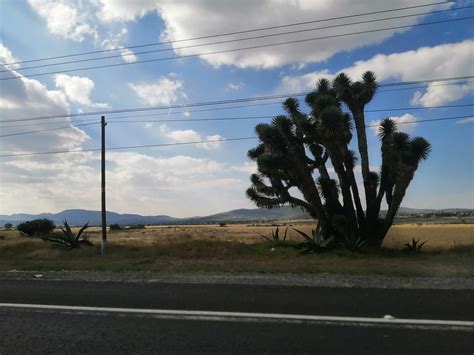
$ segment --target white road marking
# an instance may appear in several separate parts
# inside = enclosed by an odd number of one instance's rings
[[[197,320],[231,321],[254,322],[309,322],[332,323],[367,325],[379,325],[402,326],[425,328],[431,328],[433,327],[447,330],[461,328],[474,330],[474,321],[447,320],[386,318],[332,316],[290,314],[236,312],[214,311],[182,310],[156,309],[125,308],[58,305],[31,304],[13,303],[0,303],[0,308],[6,308],[38,310],[51,310],[73,312],[112,313],[146,315],[150,315],[155,317],[179,319]]]

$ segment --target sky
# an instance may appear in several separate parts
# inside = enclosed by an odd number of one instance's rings
[[[472,0],[433,5],[436,1],[308,0],[181,0],[75,0],[0,0],[0,46],[1,78],[16,77],[0,81],[0,121],[52,115],[63,115],[129,108],[166,107],[155,111],[107,115],[106,147],[188,142],[254,136],[255,125],[283,112],[279,100],[231,105],[197,106],[175,109],[165,109],[170,106],[261,96],[299,93],[311,91],[320,78],[331,78],[343,71],[356,81],[367,70],[374,71],[380,84],[474,75],[474,28],[472,19],[421,26],[417,24],[474,16],[474,8],[439,13],[435,11],[474,5]],[[249,175],[257,170],[245,153],[257,144],[256,139],[192,145],[107,151],[107,210],[116,212],[149,215],[165,214],[180,217],[205,215],[238,208],[254,208],[244,192],[250,186]],[[430,82],[406,90],[401,87],[381,88],[366,110],[381,110],[366,113],[366,123],[372,125],[389,116],[398,122],[417,122],[398,126],[411,135],[424,137],[432,143],[432,154],[419,168],[402,205],[414,208],[474,208],[474,108],[470,106],[432,109],[426,107],[473,104],[474,81]],[[72,208],[100,210],[100,154],[96,152],[73,153],[0,158],[0,214],[57,212]],[[69,128],[0,138],[0,155],[100,148],[100,127],[98,114],[86,117],[0,123],[0,135],[62,127]],[[183,41],[191,38],[284,25],[411,6],[431,3],[425,7],[204,39]],[[380,164],[380,145],[374,127],[367,130],[371,169],[378,171]],[[165,45],[127,48],[116,51],[37,62],[24,61],[88,52],[106,50],[167,41]],[[230,121],[184,121],[190,119],[251,116],[269,117]],[[208,45],[204,44],[299,30],[314,29],[290,34]],[[28,67],[105,56],[114,58],[27,69]],[[409,14],[416,16],[320,29],[325,27]],[[261,45],[266,47],[202,55],[206,53]],[[459,116],[464,118],[434,122],[419,122],[423,120]],[[175,122],[116,122],[128,119],[145,121],[171,119]],[[350,35],[345,34],[391,27],[403,28]],[[104,68],[70,70],[106,64],[127,64]],[[184,55],[179,59],[145,62],[140,61]],[[274,46],[287,40],[300,42]],[[87,126],[71,127],[83,123],[93,123]],[[59,73],[31,76],[49,72]]]

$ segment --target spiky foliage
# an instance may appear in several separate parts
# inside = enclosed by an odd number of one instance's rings
[[[260,234],[259,236],[263,238],[269,242],[275,244],[281,244],[281,243],[286,241],[289,227],[286,228],[284,233],[283,236],[280,233],[279,227],[277,227],[274,232],[273,230],[271,233],[271,236],[269,237],[265,236],[267,235]]]
[[[248,156],[257,163],[258,173],[251,176],[252,185],[247,191],[247,195],[258,207],[277,208],[285,204],[301,208],[320,221],[321,233],[343,241],[356,235],[371,246],[380,246],[391,225],[419,163],[427,158],[431,150],[430,143],[420,137],[411,139],[406,133],[398,132],[395,122],[387,118],[380,123],[379,137],[381,141],[382,164],[380,172],[370,171],[364,112],[365,105],[372,101],[378,86],[373,73],[366,72],[361,81],[354,82],[345,74],[339,74],[332,83],[324,78],[320,80],[315,91],[307,95],[305,100],[310,109],[309,115],[302,112],[297,100],[290,98],[285,101],[283,107],[287,115],[276,116],[270,124],[258,124],[255,129],[260,140],[259,144],[248,152]],[[359,190],[354,171],[359,158],[361,168],[366,206],[362,206]],[[379,219],[380,207],[385,196],[389,209],[384,219]],[[357,136],[358,154],[349,148],[354,130]],[[329,162],[336,176],[329,174]],[[343,104],[350,109],[344,113]],[[297,189],[300,193],[294,194]]]
[[[419,239],[415,240],[413,237],[412,240],[410,243],[406,243],[404,244],[405,248],[406,251],[416,253],[420,253],[422,248],[427,242],[427,241],[420,242],[420,240]]]
[[[297,232],[304,238],[304,242],[298,244],[298,248],[299,247],[303,253],[319,253],[326,250],[330,248],[334,245],[335,237],[333,236],[326,236],[323,231],[320,223],[318,223],[316,229],[312,230],[311,233],[312,235],[310,236],[304,232],[300,231],[301,230],[293,229]]]
[[[48,235],[43,237],[43,240],[54,243],[60,245],[69,249],[77,248],[81,246],[81,245],[85,245],[92,246],[92,242],[87,238],[83,232],[89,227],[87,222],[77,233],[77,234],[72,231],[66,220],[64,220],[64,227],[60,227],[63,234],[58,233]]]

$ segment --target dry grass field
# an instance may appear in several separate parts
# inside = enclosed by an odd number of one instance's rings
[[[289,222],[288,246],[275,246],[265,241],[259,234],[269,235],[277,227],[249,225],[229,225],[222,227],[215,225],[156,226],[139,229],[109,232],[109,255],[101,257],[98,253],[100,242],[100,228],[89,228],[88,233],[95,246],[69,251],[34,238],[21,236],[17,231],[0,231],[0,270],[81,270],[194,271],[273,272],[311,273],[326,272],[376,274],[390,275],[463,276],[474,277],[474,224],[447,225],[437,224],[424,225],[410,224],[393,226],[381,250],[361,253],[351,253],[345,250],[339,250],[318,254],[303,255],[293,247],[301,239],[293,228],[308,232],[315,226],[307,222]],[[403,245],[413,238],[427,241],[421,254],[403,253]],[[281,226],[279,231],[284,232],[286,226]]]

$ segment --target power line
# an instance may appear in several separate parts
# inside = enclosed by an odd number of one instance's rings
[[[65,114],[44,116],[40,116],[0,121],[0,123],[19,122],[40,120],[73,117],[79,117],[95,115],[104,115],[124,113],[160,110],[178,109],[190,107],[195,107],[221,105],[246,102],[261,101],[291,97],[302,96],[306,95],[310,92],[303,93],[285,94],[243,98],[224,100],[201,102],[185,104],[164,106],[130,108],[102,111],[88,112]],[[440,82],[458,80],[464,80],[474,78],[474,75],[469,76],[465,76],[441,78],[412,81],[388,83],[379,85],[379,87],[387,87],[419,84],[424,83]]]
[[[281,105],[283,101],[278,101],[274,102],[257,103],[242,105],[237,105],[226,107],[217,107],[213,108],[179,111],[173,112],[173,114],[201,112],[206,112],[235,109],[240,108],[247,108],[265,106],[273,105],[277,104]],[[123,116],[118,116],[108,117],[109,123],[110,120],[121,119],[162,116],[170,115],[172,113],[165,112],[161,113],[157,113],[141,115]],[[395,91],[410,90],[414,89],[425,88],[425,86],[411,86],[413,87],[383,90],[383,89],[376,93],[381,93]],[[423,107],[414,107],[406,108],[406,110],[416,110],[428,108],[449,107],[461,107],[464,105],[448,105],[446,106],[441,106],[433,107],[435,106]],[[0,129],[23,127],[33,125],[31,123],[30,123],[16,125],[0,126]],[[462,82],[435,84],[430,85],[432,86],[442,86],[457,85],[466,82],[472,82],[472,80],[467,80]],[[61,124],[63,122],[44,122],[40,123],[34,123],[35,126],[41,126]],[[98,119],[82,119],[78,120],[73,118],[75,120],[70,123],[89,122],[96,122]],[[309,92],[305,93],[299,94],[288,94],[288,96],[303,96],[308,94]],[[390,110],[395,111],[399,109],[390,109]],[[364,112],[371,112],[371,110],[367,110]],[[4,122],[0,121],[0,125]],[[390,111],[387,108],[386,111]],[[57,118],[63,118],[62,116]]]
[[[256,103],[243,105],[235,105],[227,107],[217,107],[204,109],[200,109],[180,111],[173,112],[173,114],[201,112],[208,112],[234,109],[241,108],[247,108],[265,106],[280,104],[280,106],[283,102],[279,100],[275,102]],[[121,119],[162,116],[170,115],[172,113],[165,112],[161,113],[157,113],[140,115],[124,116],[118,116],[108,117],[109,123],[111,119]],[[407,90],[419,89],[425,88],[425,86],[412,86],[412,87],[393,89],[381,90],[376,93]],[[463,105],[449,105],[445,106],[440,106],[421,107],[419,108],[415,107],[405,108],[408,110],[415,110],[428,108],[447,107],[462,107]],[[461,82],[434,84],[430,86],[440,86],[459,85],[457,84],[472,82],[472,80],[466,80]],[[0,126],[0,129],[23,127],[32,125],[32,123],[23,124]],[[34,123],[35,126],[41,126],[61,124],[63,122],[44,122],[40,123]],[[96,122],[98,119],[83,119],[79,120],[72,118],[75,120],[70,123],[89,122]],[[310,92],[298,94],[288,94],[288,97],[293,96],[293,97],[306,95]],[[393,112],[399,109],[391,109]],[[367,110],[364,112],[371,112],[371,110]],[[57,117],[61,119],[65,117]],[[4,122],[0,121],[0,125]],[[385,109],[381,110],[385,112]]]
[[[165,48],[139,52],[101,57],[83,59],[38,65],[34,66],[19,68],[17,71],[29,70],[34,69],[62,65],[79,63],[93,61],[104,60],[123,57],[162,52],[173,51],[192,48],[222,44],[232,43],[236,42],[280,36],[299,33],[309,32],[326,29],[343,27],[364,24],[376,22],[392,20],[433,14],[449,12],[466,9],[473,8],[474,4],[470,6],[467,6],[443,10],[411,14],[378,19],[374,19],[343,24],[332,25],[306,29],[302,29],[278,33],[275,33],[263,35],[226,40],[178,47]],[[0,73],[11,71],[8,69],[0,70]]]
[[[14,62],[3,64],[4,65],[8,65],[21,64],[33,62],[57,59],[80,56],[93,54],[110,52],[159,45],[170,44],[187,41],[206,39],[253,32],[269,30],[302,25],[350,18],[377,14],[426,7],[453,3],[455,1],[443,1],[439,2],[397,8],[349,15],[301,22],[253,29],[230,32],[196,37],[169,41],[157,42],[136,45],[123,47],[118,47],[111,49],[100,50],[64,55]]]
[[[111,64],[86,67],[71,69],[26,75],[22,75],[12,76],[4,78],[0,78],[0,81],[10,80],[48,75],[53,74],[73,72],[96,69],[100,69],[114,67],[146,63],[163,61],[186,58],[197,57],[225,53],[254,49],[279,46],[291,44],[302,43],[312,41],[349,36],[383,31],[417,27],[444,23],[448,23],[458,21],[474,19],[474,16],[460,18],[423,23],[417,24],[391,27],[387,28],[369,30],[349,33],[327,36],[296,40],[260,45],[231,49],[207,52],[202,53],[160,58],[130,62]]]
[[[233,141],[247,140],[252,139],[257,139],[256,135],[251,137],[227,138],[187,142],[179,142],[171,143],[153,144],[143,145],[129,146],[111,147],[105,150],[113,150],[136,149],[143,148],[162,147],[173,146],[190,145],[211,143]],[[15,154],[8,154],[0,155],[0,158],[9,157],[23,156],[42,155],[59,154],[72,153],[93,152],[102,150],[99,148],[94,148],[92,149],[68,150],[55,151],[43,152],[23,153]]]
[[[116,150],[135,149],[157,147],[178,146],[210,143],[256,139],[259,137],[253,136],[249,137],[229,138],[223,138],[211,140],[207,140],[187,142],[164,143],[160,144],[153,144],[129,146],[123,146],[107,148],[107,150]],[[56,151],[38,152],[24,153],[4,154],[0,155],[0,158],[11,157],[42,155],[73,153],[78,153],[100,151],[100,148],[95,148],[91,149],[67,150]],[[416,120],[401,122],[396,122],[396,124],[405,124],[416,123],[431,122],[453,120],[474,117],[473,115],[466,115],[462,116],[445,117],[432,119]],[[381,126],[378,124],[373,125],[366,125],[365,128]]]
[[[45,132],[57,130],[70,129],[78,127],[93,125],[99,124],[97,123],[99,122],[96,122],[92,123],[88,123],[76,125],[65,126],[47,129],[31,131],[14,133],[2,135],[0,135],[0,139],[1,138],[24,135]]]
[[[121,123],[141,123],[164,122],[188,122],[211,121],[223,121],[244,120],[273,118],[277,115],[267,115],[265,116],[256,116],[234,117],[203,118],[188,118],[172,119],[146,120],[121,120],[107,121],[112,124]],[[366,113],[376,112],[399,111],[425,110],[430,109],[458,108],[463,107],[470,107],[474,106],[474,104],[461,104],[457,105],[446,105],[438,106],[416,107],[390,108],[383,109],[379,109],[365,110]],[[130,116],[126,118],[133,118],[133,116]]]
[[[278,113],[273,115],[251,116],[228,117],[206,118],[182,118],[178,119],[174,118],[163,119],[131,120],[127,120],[127,118],[132,118],[135,116],[121,117],[111,117],[116,119],[121,118],[125,118],[125,120],[116,120],[107,122],[112,124],[144,123],[169,122],[196,122],[219,121],[235,121],[259,119],[267,119],[275,117]],[[457,104],[455,105],[427,106],[428,107],[413,107],[393,108],[379,109],[365,110],[366,113],[375,112],[400,111],[425,110],[432,109],[458,108],[474,106],[474,104]],[[45,132],[49,131],[65,129],[98,124],[97,120],[93,119],[94,123],[79,124],[67,126],[57,127],[49,129],[15,133],[10,134],[0,135],[0,138],[30,134]],[[157,115],[147,115],[152,117]],[[52,124],[58,124],[57,122]]]

